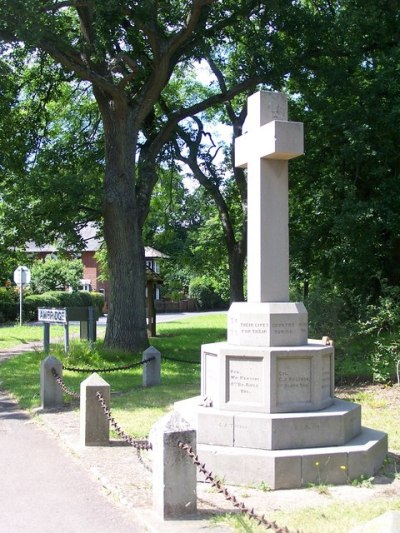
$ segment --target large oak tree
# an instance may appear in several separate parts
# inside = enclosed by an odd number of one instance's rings
[[[106,336],[106,345],[134,351],[142,350],[148,344],[145,320],[145,267],[142,228],[147,215],[152,191],[157,180],[156,161],[165,143],[170,137],[179,121],[216,103],[228,100],[241,91],[256,85],[257,79],[238,78],[233,85],[204,98],[192,98],[185,102],[177,100],[176,105],[168,114],[162,113],[158,105],[163,92],[174,75],[183,74],[183,66],[202,58],[203,45],[223,42],[233,48],[232,30],[238,20],[242,21],[258,12],[259,3],[248,0],[239,2],[207,0],[132,1],[76,0],[63,1],[29,0],[0,0],[0,41],[14,45],[22,42],[32,51],[39,50],[45,53],[66,71],[72,74],[71,81],[84,80],[90,84],[101,116],[104,135],[105,161],[102,202],[105,241],[107,245],[111,288],[111,300]]]

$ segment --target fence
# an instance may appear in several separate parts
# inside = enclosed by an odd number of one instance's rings
[[[173,301],[155,300],[155,308],[158,313],[166,313],[171,312],[169,313],[180,312],[193,312],[198,311],[198,307],[196,299],[186,299],[188,300],[183,300],[176,302]]]
[[[42,408],[60,407],[63,403],[63,392],[80,400],[80,440],[84,446],[103,446],[109,444],[110,425],[114,428],[119,437],[138,450],[153,451],[153,507],[158,516],[164,520],[178,519],[186,515],[193,515],[197,509],[197,470],[205,476],[205,481],[232,503],[233,507],[266,528],[279,533],[290,533],[289,529],[258,515],[228,491],[217,477],[207,470],[206,465],[201,463],[196,453],[196,431],[175,411],[165,416],[154,425],[148,439],[136,439],[126,434],[113,417],[110,408],[110,385],[96,372],[109,372],[125,370],[139,365],[143,365],[143,385],[156,384],[160,382],[160,365],[161,355],[157,350],[151,348],[143,352],[142,361],[129,365],[99,369],[86,369],[71,367],[63,367],[62,362],[50,355],[42,361],[40,373]],[[63,381],[63,369],[78,372],[93,373],[80,384],[80,393],[70,390]]]

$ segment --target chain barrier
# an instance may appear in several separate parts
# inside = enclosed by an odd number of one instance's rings
[[[260,516],[255,513],[253,509],[248,508],[243,502],[239,502],[235,496],[230,494],[227,488],[207,470],[205,464],[201,464],[198,458],[198,455],[194,453],[193,448],[189,445],[181,441],[177,444],[192,459],[193,463],[204,476],[206,482],[210,482],[211,486],[224,496],[226,500],[231,502],[234,508],[245,514],[250,518],[254,520],[260,525],[264,525],[267,529],[271,529],[277,533],[291,533],[287,527],[280,527],[274,522],[267,520],[264,515]],[[136,439],[126,434],[111,415],[111,411],[107,406],[103,396],[100,392],[96,392],[96,397],[100,404],[106,417],[119,436],[126,442],[137,449],[138,452],[142,450],[152,450],[152,443],[146,439]],[[52,368],[51,372],[56,381],[65,393],[75,398],[79,399],[80,395],[69,389],[65,384],[54,368]],[[150,361],[155,358],[143,361],[143,363]]]
[[[202,363],[199,361],[190,361],[174,358],[167,356],[162,356],[162,359],[169,361],[188,364],[200,365]]]
[[[156,359],[154,356],[149,358],[142,361],[123,366],[116,367],[100,368],[86,368],[68,367],[63,365],[63,369],[67,371],[77,372],[84,373],[110,373],[116,371],[127,370],[150,362]]]
[[[80,399],[80,394],[73,391],[66,386],[62,379],[58,374],[54,368],[53,369],[52,367],[51,372],[54,377],[56,381],[64,392],[68,395],[77,399]]]
[[[152,446],[151,442],[146,439],[135,439],[125,433],[111,415],[111,412],[107,406],[103,396],[100,392],[96,392],[96,396],[101,406],[106,417],[117,433],[123,440],[139,450],[151,450]]]
[[[205,464],[201,464],[198,458],[198,455],[194,453],[193,448],[188,444],[181,441],[177,445],[185,451],[202,474],[204,474],[206,482],[210,482],[213,488],[214,488],[225,497],[226,500],[231,502],[233,506],[241,512],[245,514],[250,518],[254,520],[260,525],[264,525],[267,529],[271,529],[277,533],[291,533],[287,527],[281,527],[276,524],[276,522],[268,521],[264,515],[258,516],[253,509],[248,508],[243,502],[239,502],[235,496],[230,494],[226,487],[223,486],[221,482],[214,477],[211,472],[206,470]]]

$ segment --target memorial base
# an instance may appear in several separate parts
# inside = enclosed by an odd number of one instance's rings
[[[318,411],[333,404],[334,374],[334,347],[323,345],[321,341],[309,340],[308,344],[297,346],[258,347],[252,346],[238,346],[225,342],[202,345],[202,356],[201,393],[210,405],[219,409],[234,411],[247,411],[269,413]]]
[[[273,489],[299,488],[308,484],[344,484],[360,476],[371,476],[380,468],[387,452],[387,434],[361,427],[361,406],[334,398],[334,347],[315,340],[308,340],[307,344],[292,346],[260,346],[238,345],[225,342],[202,345],[201,396],[175,403],[175,408],[197,431],[197,451],[201,462],[206,464],[207,469],[230,484],[258,486],[262,483]]]
[[[360,434],[345,445],[341,446],[283,450],[273,451],[244,448],[232,448],[201,444],[197,445],[197,451],[200,461],[206,464],[207,469],[224,480],[227,484],[251,486],[257,487],[261,484],[266,485],[273,490],[301,488],[310,484],[318,484],[344,485],[360,476],[369,477],[373,476],[381,466],[387,454],[387,434],[372,429],[364,428]]]
[[[298,488],[311,484],[344,484],[360,476],[372,476],[380,468],[387,452],[387,437],[385,433],[361,427],[361,409],[359,405],[335,399],[333,405],[319,412],[274,414],[232,413],[201,405],[201,396],[175,403],[175,409],[197,430],[197,451],[200,461],[206,465],[207,469],[229,484],[251,486],[266,485],[274,490]]]

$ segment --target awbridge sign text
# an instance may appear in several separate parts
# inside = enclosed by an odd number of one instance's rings
[[[68,320],[67,319],[67,309],[45,308],[38,308],[38,321],[49,323],[67,324]]]

